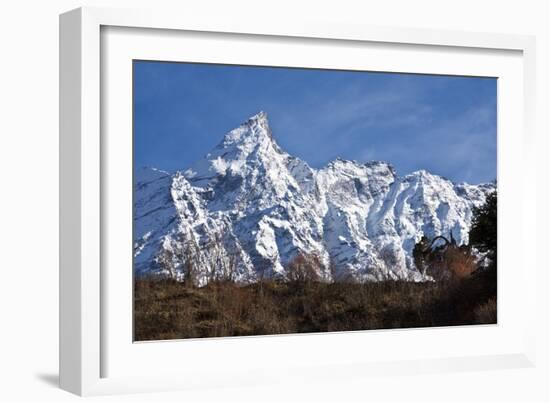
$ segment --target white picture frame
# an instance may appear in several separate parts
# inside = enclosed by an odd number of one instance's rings
[[[373,27],[300,20],[272,21],[268,18],[215,20],[141,10],[122,10],[98,8],[81,8],[61,15],[60,20],[60,384],[62,388],[80,395],[108,394],[265,383],[344,379],[373,374],[398,374],[533,366],[535,361],[535,318],[528,315],[535,311],[536,263],[534,254],[529,253],[527,234],[536,232],[536,214],[534,196],[522,191],[511,192],[513,182],[520,190],[535,187],[536,176],[513,172],[508,166],[514,156],[524,165],[523,171],[535,170],[534,99],[534,38],[529,36]],[[194,49],[192,41],[216,34],[212,44],[205,43],[205,48],[236,38],[245,46],[268,44],[274,51],[256,52],[256,64],[275,64],[273,57],[299,57],[299,52],[292,52],[292,42],[311,52],[311,61],[303,60],[297,64],[324,63],[312,47],[324,47],[335,52],[353,47],[356,54],[366,49],[385,52],[379,65],[368,64],[369,68],[391,71],[390,63],[401,63],[404,72],[488,75],[495,70],[503,83],[499,90],[499,147],[499,229],[499,243],[510,244],[500,226],[520,232],[522,243],[514,249],[499,247],[499,325],[486,327],[338,333],[325,335],[293,335],[145,343],[135,344],[128,337],[128,298],[113,303],[113,289],[131,297],[131,283],[127,285],[128,272],[123,270],[117,276],[108,270],[110,259],[127,259],[127,255],[113,256],[105,239],[116,233],[127,233],[129,192],[128,169],[127,135],[111,135],[114,127],[125,133],[131,125],[131,109],[128,105],[128,80],[123,76],[128,61],[143,53],[159,60],[179,58],[173,50],[188,32],[194,35],[188,44]],[[502,257],[522,269],[518,277],[506,276],[506,264],[501,270]],[[196,52],[195,59],[204,57],[213,62],[228,62],[233,55],[221,52],[217,57]],[[421,347],[415,355],[404,347],[389,350],[391,344],[398,346],[409,339]],[[110,157],[123,153],[121,173],[111,169]],[[511,304],[508,291],[514,286],[521,297],[519,306]],[[441,340],[464,340],[464,346],[446,348]],[[325,65],[342,63],[350,68],[352,56]],[[520,216],[513,218],[505,212],[519,206]],[[404,58],[408,51],[423,54],[422,58]],[[376,351],[367,347],[374,340],[381,344]],[[118,211],[112,200],[125,200]],[[187,360],[169,359],[184,353]],[[448,59],[435,57],[437,52],[446,54]],[[126,217],[126,223],[116,221],[114,217]],[[470,60],[469,66],[459,60]],[[357,68],[363,67],[358,57]],[[154,365],[156,374],[148,370]]]

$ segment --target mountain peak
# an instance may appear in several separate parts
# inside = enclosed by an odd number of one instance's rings
[[[221,143],[218,147],[225,148],[238,145],[257,143],[264,141],[271,141],[273,140],[271,131],[268,120],[267,115],[264,111],[260,111],[260,112],[246,120],[246,121],[236,128],[228,132],[224,137]]]
[[[409,174],[404,177],[404,180],[413,181],[431,182],[438,181],[449,183],[454,185],[454,183],[446,177],[432,173],[424,169],[420,169]]]
[[[169,175],[161,171],[146,171],[135,173],[155,180],[135,183],[135,269],[143,273],[148,271],[183,278],[187,266],[182,259],[170,262],[167,270],[158,258],[167,250],[171,256],[186,256],[186,246],[191,242],[200,245],[197,285],[205,285],[211,277],[210,267],[219,267],[223,272],[226,262],[234,262],[237,281],[245,282],[254,281],[264,276],[285,277],[288,266],[298,256],[313,256],[320,261],[319,278],[365,281],[388,279],[423,280],[424,276],[415,265],[412,251],[419,235],[432,237],[451,232],[459,244],[467,243],[473,207],[481,205],[494,186],[456,185],[423,169],[399,178],[390,164],[377,161],[362,163],[338,158],[320,170],[312,170],[306,163],[282,150],[272,137],[266,112],[259,112],[228,133],[214,149],[182,173]],[[216,241],[215,248],[206,247]]]
[[[190,168],[185,171],[184,175],[196,185],[203,185],[207,183],[217,183],[220,175],[224,176],[228,173],[235,175],[243,176],[263,165],[264,169],[275,164],[282,164],[284,158],[288,156],[278,145],[273,138],[265,112],[261,111],[248,119],[239,126],[225,134],[221,142],[202,159],[198,161]]]
[[[262,122],[266,121],[267,122],[268,117],[266,112],[264,111],[259,111],[258,113],[252,116],[248,119],[248,122]]]

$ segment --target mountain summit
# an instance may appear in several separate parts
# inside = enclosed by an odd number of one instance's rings
[[[298,259],[309,259],[315,262],[318,278],[324,280],[353,279],[359,281],[390,279],[423,280],[412,259],[412,249],[422,236],[452,235],[458,243],[467,243],[473,208],[482,204],[495,187],[491,184],[473,185],[455,183],[422,170],[399,178],[391,164],[378,161],[363,163],[338,159],[319,170],[312,169],[307,163],[283,151],[273,138],[266,112],[260,112],[226,135],[212,151],[187,169],[171,174],[155,169],[141,169],[135,174],[134,223],[135,232],[134,259],[136,274],[170,276],[180,280],[192,278],[196,284],[203,285],[212,279],[226,278],[245,283],[268,277],[287,278],[289,267]]]

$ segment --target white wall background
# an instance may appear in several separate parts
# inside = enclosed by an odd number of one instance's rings
[[[545,9],[545,1],[462,0],[458,1],[431,0],[335,1],[252,1],[240,0],[218,1],[141,1],[5,0],[0,7],[0,253],[0,400],[7,402],[27,401],[57,402],[74,401],[76,397],[57,389],[58,277],[58,14],[81,5],[124,7],[179,7],[182,12],[226,15],[230,19],[232,13],[268,13],[275,19],[283,19],[289,14],[308,16],[329,20],[380,25],[459,29],[478,31],[530,34],[537,35],[539,167],[538,171],[539,215],[538,250],[542,251],[549,216],[543,209],[548,203],[549,167],[548,159],[550,126],[546,118],[550,107],[550,12]],[[354,381],[344,384],[313,384],[289,388],[282,386],[98,398],[93,400],[138,402],[175,401],[291,401],[350,401],[365,400],[462,402],[467,401],[550,401],[550,392],[547,386],[550,379],[549,319],[548,266],[539,256],[539,307],[538,366],[534,369],[436,375],[414,375],[394,378],[380,377]]]

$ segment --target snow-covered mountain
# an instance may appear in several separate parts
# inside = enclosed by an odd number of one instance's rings
[[[494,184],[471,185],[463,183],[459,184],[421,170],[399,178],[391,165],[385,162],[369,162],[365,164],[339,159],[318,170],[281,149],[273,138],[265,112],[260,112],[237,128],[229,132],[213,150],[186,170],[173,174],[150,168],[142,168],[135,174],[134,221],[135,238],[134,261],[136,275],[166,275],[182,280],[189,274],[199,286],[214,278],[229,278],[241,282],[253,282],[266,277],[285,277],[290,263],[299,256],[316,259],[319,277],[326,280],[351,279],[362,281],[392,279],[423,280],[422,276],[413,264],[412,249],[422,236],[452,235],[458,243],[467,243],[473,207],[484,203],[486,195],[495,189]]]

